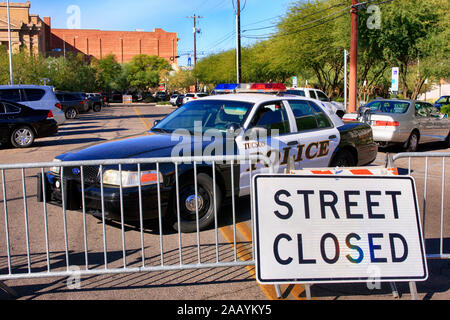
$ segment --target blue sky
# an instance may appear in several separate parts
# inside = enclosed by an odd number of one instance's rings
[[[232,0],[112,0],[89,1],[85,0],[31,0],[31,13],[37,14],[41,17],[51,16],[53,28],[67,28],[67,22],[72,13],[67,13],[68,8],[73,5],[80,7],[81,29],[95,29],[125,31],[133,31],[137,29],[151,31],[155,28],[161,28],[169,32],[176,32],[181,40],[178,44],[178,52],[182,55],[193,51],[193,19],[188,19],[187,16],[199,15],[204,18],[198,20],[201,31],[197,39],[197,51],[207,54],[235,48],[235,13]],[[280,16],[285,14],[289,5],[295,0],[241,0],[241,7],[245,6],[241,14],[241,25],[243,30],[272,26]],[[242,34],[260,34],[269,33],[273,28],[253,31],[247,31]],[[257,40],[242,38],[242,45],[246,46]],[[188,57],[182,56],[179,60],[179,65],[186,65]]]

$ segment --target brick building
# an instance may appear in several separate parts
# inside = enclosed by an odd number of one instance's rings
[[[155,55],[166,59],[172,64],[171,58],[176,65],[177,47],[177,33],[168,33],[161,29],[156,29],[151,32],[134,31],[130,32],[124,31],[111,31],[91,30],[69,29],[51,29],[50,42],[50,51],[65,52],[81,52],[86,55],[100,59],[110,54],[114,54],[119,63],[127,63],[135,56],[140,54]]]
[[[12,49],[14,53],[21,49],[26,49],[35,54],[39,53],[53,56],[63,55],[68,52],[82,53],[89,57],[94,57],[100,59],[110,54],[114,54],[119,63],[127,63],[135,56],[140,54],[155,55],[164,58],[170,63],[176,66],[177,62],[177,34],[168,32],[161,29],[155,29],[151,32],[137,31],[112,31],[69,29],[52,29],[51,24],[51,17],[40,18],[37,14],[30,14],[30,1],[24,3],[10,3],[10,7],[12,43]],[[8,48],[8,32],[6,2],[0,2],[0,44]]]
[[[25,49],[35,54],[40,53],[46,53],[49,49],[49,28],[39,16],[35,14],[30,14],[30,2],[24,3],[10,3],[10,13],[11,41],[12,51],[16,52],[21,49]],[[0,2],[0,45],[8,48],[9,41],[8,36],[8,31],[7,6],[6,2]]]

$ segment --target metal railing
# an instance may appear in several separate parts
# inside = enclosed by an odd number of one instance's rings
[[[237,165],[248,165],[250,182],[253,174],[252,164],[261,163],[273,173],[272,164],[268,158],[260,155],[248,156],[221,156],[108,160],[91,161],[39,163],[0,165],[1,182],[0,201],[3,205],[3,219],[0,223],[4,228],[0,229],[0,281],[37,278],[81,276],[128,273],[250,266],[254,265],[254,255],[243,261],[238,258],[237,246],[232,247],[234,252],[229,252],[231,246],[227,243],[219,243],[219,205],[217,197],[220,179],[226,179],[230,182],[232,225],[236,241],[236,212],[235,203],[240,169]],[[186,170],[185,165],[191,165],[194,192],[196,231],[185,235],[179,228],[177,232],[168,235],[164,234],[162,193],[167,191],[158,174],[155,190],[157,200],[156,209],[158,213],[156,230],[160,232],[152,240],[159,237],[159,248],[154,251],[151,257],[146,256],[149,244],[145,244],[144,207],[144,187],[140,178],[138,184],[139,220],[135,230],[139,232],[139,239],[133,243],[140,243],[140,248],[127,249],[126,229],[128,225],[125,218],[127,213],[124,204],[124,190],[122,176],[125,171],[124,167],[132,165],[137,167],[138,177],[141,177],[143,165],[153,165],[158,173],[163,165],[168,164],[173,166],[171,188],[175,195],[171,200],[176,201],[176,220],[179,227],[181,222],[180,207],[180,182],[181,169]],[[118,167],[120,174],[120,186],[117,190],[120,206],[120,220],[114,234],[118,236],[120,225],[120,244],[116,243],[112,247],[120,248],[111,253],[107,236],[107,204],[104,195],[106,187],[103,180],[103,171],[112,166]],[[201,237],[199,209],[200,205],[198,174],[206,166],[210,169],[213,192],[214,222],[210,230],[214,232],[214,243],[202,243]],[[100,225],[88,226],[87,218],[89,213],[85,170],[92,167],[98,167],[98,182],[101,198],[101,211],[96,217],[101,221]],[[81,195],[81,215],[68,212],[65,194],[74,190],[63,190],[68,187],[64,182],[70,173],[69,168],[80,168],[78,191]],[[61,203],[59,207],[49,205],[46,182],[47,169],[57,167],[60,171],[60,181]],[[42,205],[37,201],[31,185],[27,180],[39,178],[36,192],[42,192]],[[70,228],[74,220],[82,234],[76,234],[77,244],[71,243],[69,234],[73,234]],[[228,169],[229,177],[219,177],[218,165]],[[203,257],[201,251],[206,248],[213,248],[214,253]],[[164,247],[166,237],[172,237],[170,249]],[[135,262],[130,262],[130,250]],[[96,236],[95,242],[91,238],[93,232]],[[34,168],[33,174],[26,175]],[[38,211],[43,211],[43,217]],[[62,237],[59,228],[62,228]]]
[[[439,219],[438,252],[434,253],[427,252],[427,259],[450,259],[450,251],[444,252],[444,240],[446,235],[445,226],[445,216],[448,220],[449,210],[448,205],[449,197],[446,197],[446,191],[450,186],[446,186],[450,181],[447,177],[447,173],[448,169],[450,156],[450,152],[431,152],[427,153],[402,153],[392,156],[388,162],[388,166],[399,167],[400,160],[407,159],[407,174],[414,177],[418,186],[418,192],[420,197],[422,208],[422,229],[424,233],[424,239],[427,239],[426,227],[434,219]],[[433,198],[430,202],[429,188],[431,184],[440,190],[440,196],[435,192],[431,195]],[[419,159],[426,160],[423,168],[414,166],[413,161]],[[430,203],[435,206],[430,209]],[[449,231],[447,227],[447,237],[450,236],[448,233]]]

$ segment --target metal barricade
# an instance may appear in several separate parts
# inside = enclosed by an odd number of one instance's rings
[[[163,158],[41,163],[0,165],[1,182],[0,201],[3,213],[0,218],[0,285],[4,286],[1,281],[23,279],[98,275],[215,268],[254,266],[254,255],[244,260],[239,259],[236,244],[230,252],[230,243],[220,243],[219,238],[217,187],[222,186],[217,166],[228,167],[230,186],[232,223],[236,240],[236,202],[240,173],[239,165],[247,165],[250,179],[254,173],[252,164],[260,163],[273,173],[273,168],[269,159],[259,155],[249,156],[226,156]],[[180,229],[168,235],[163,232],[162,187],[159,173],[156,185],[157,201],[155,207],[158,213],[153,240],[159,238],[159,244],[145,242],[146,227],[143,216],[143,186],[140,178],[138,183],[139,222],[134,227],[139,239],[135,238],[133,244],[141,243],[139,247],[127,248],[126,229],[130,227],[125,222],[123,176],[126,166],[136,166],[139,178],[144,164],[154,165],[158,174],[161,166],[169,164],[173,166],[172,176],[174,180],[171,185],[175,194],[172,199],[176,204],[176,218],[180,226],[180,168],[190,163],[195,189],[196,232],[183,234]],[[202,243],[199,222],[199,190],[198,174],[205,171],[205,166],[209,168],[209,173],[213,182],[214,226],[209,230],[215,234],[209,237],[213,243]],[[108,220],[105,214],[105,204],[103,173],[106,167],[117,166],[120,173],[120,187],[117,191],[117,196],[120,200],[120,220],[109,236],[107,232]],[[101,211],[94,223],[88,223],[87,195],[85,188],[88,170],[93,167],[98,167],[98,182],[101,194]],[[79,168],[81,200],[82,200],[80,214],[67,209],[68,201],[65,196],[65,178],[72,173],[67,168]],[[52,206],[47,202],[46,187],[44,181],[49,168],[60,168],[61,207]],[[38,190],[42,181],[42,203],[37,202],[34,185]],[[165,237],[171,237],[170,246],[166,246]],[[39,182],[32,185],[30,181],[40,177]],[[204,249],[208,249],[208,254],[202,255]],[[221,253],[226,246],[227,255]],[[74,222],[78,224],[75,229],[71,226]]]
[[[445,225],[445,216],[448,220],[449,204],[449,197],[446,197],[446,192],[450,187],[450,181],[445,174],[449,171],[450,162],[448,161],[450,157],[450,153],[446,152],[432,152],[428,153],[404,153],[389,156],[387,167],[394,167],[401,168],[406,165],[404,173],[413,176],[416,181],[419,205],[421,206],[424,237],[427,241],[427,259],[450,259],[449,244],[445,253],[445,241],[449,241],[450,233],[449,224]],[[415,166],[415,162],[420,160],[425,161],[424,166]],[[432,228],[426,229],[432,222],[434,227],[437,223],[440,228]],[[432,186],[434,190],[430,190]]]

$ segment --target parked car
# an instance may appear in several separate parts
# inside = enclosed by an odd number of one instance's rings
[[[431,104],[423,101],[405,100],[390,99],[390,100],[379,99],[370,102],[365,107],[368,113],[368,119],[365,120],[372,126],[374,139],[380,146],[385,146],[397,144],[403,146],[405,151],[416,152],[420,143],[425,143],[439,141],[444,141],[450,148],[450,120],[442,115],[438,109]],[[344,121],[352,121],[357,120],[358,114],[348,114],[344,116]]]
[[[172,96],[171,94],[170,100],[169,100],[172,106],[176,106],[177,100],[179,96],[179,94],[173,94]]]
[[[300,96],[318,100],[322,102],[327,107],[328,107],[339,116],[341,117],[347,112],[343,104],[333,101],[322,91],[318,89],[310,88],[288,88],[285,93],[286,94]]]
[[[185,95],[178,95],[177,99],[175,103],[175,104],[177,107],[181,107],[183,104],[184,99]]]
[[[60,102],[63,110],[65,114],[66,119],[73,119],[77,118],[80,113],[84,113],[90,111],[90,106],[87,100],[83,94],[79,93],[65,92],[57,91],[56,96]]]
[[[183,99],[183,104],[185,104],[190,101],[205,97],[206,97],[209,95],[205,93],[186,93]]]
[[[36,110],[41,110],[52,111],[54,118],[59,125],[63,124],[66,120],[64,112],[62,111],[62,107],[55,94],[54,88],[49,86],[27,85],[0,85],[0,100],[4,100],[22,104]]]
[[[55,135],[58,131],[58,125],[54,118],[52,111],[48,110],[39,110],[33,109],[24,105],[11,102],[10,101],[0,100],[0,144],[5,145],[11,144],[17,148],[26,148],[32,146],[35,140],[36,139]]]
[[[449,105],[450,103],[450,96],[443,96],[439,98],[434,105],[438,110],[441,110],[441,107],[445,105]]]
[[[54,162],[116,159],[163,158],[184,155],[179,152],[186,149],[188,153],[207,155],[214,149],[217,155],[246,155],[263,154],[272,159],[275,172],[282,173],[287,168],[288,158],[292,156],[294,168],[343,167],[369,164],[376,159],[378,149],[372,138],[372,131],[369,125],[362,123],[345,124],[337,115],[330,116],[314,99],[295,97],[283,97],[273,94],[231,94],[214,96],[191,101],[175,111],[159,122],[146,134],[104,143],[59,155]],[[178,170],[179,186],[180,222],[177,222],[175,172],[174,164],[162,163],[158,168],[153,164],[142,165],[139,171],[135,165],[122,166],[120,171],[117,166],[107,168],[101,173],[98,167],[85,167],[85,208],[94,214],[102,215],[102,203],[104,199],[104,217],[112,220],[121,219],[121,212],[126,214],[125,221],[139,221],[139,186],[142,186],[143,214],[144,220],[158,217],[157,183],[161,184],[161,206],[164,221],[177,230],[193,233],[196,229],[196,212],[197,208],[200,229],[204,230],[214,222],[214,207],[213,194],[216,189],[217,208],[221,207],[225,199],[229,199],[233,189],[230,182],[231,172],[230,165],[216,165],[216,173],[219,184],[215,189],[211,174],[212,163],[202,163],[198,165],[198,201],[200,208],[193,206],[194,193],[193,164],[183,164]],[[61,206],[64,197],[67,210],[82,210],[80,168],[65,167],[62,175],[59,167],[55,166],[44,176],[46,202]],[[234,191],[241,196],[250,194],[250,168],[248,164],[236,164]],[[191,134],[200,128],[202,133],[210,134],[213,129],[215,139],[201,139],[200,144]],[[261,163],[252,165],[253,174],[268,172],[269,168]],[[43,192],[38,193],[38,200],[43,202]],[[121,186],[123,190],[123,197],[117,197]],[[65,185],[63,196],[60,185]],[[174,140],[172,134],[179,135]],[[42,180],[37,184],[42,186]]]
[[[88,100],[91,102],[92,106],[92,110],[95,112],[100,112],[105,105],[105,100],[103,96],[99,93],[87,93],[86,95]]]
[[[158,101],[166,101],[170,99],[169,95],[165,92],[164,92],[159,91],[154,94],[154,98]]]

